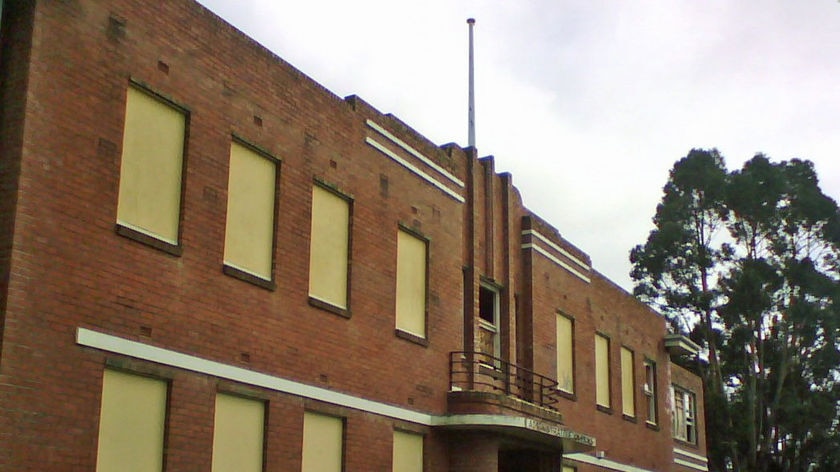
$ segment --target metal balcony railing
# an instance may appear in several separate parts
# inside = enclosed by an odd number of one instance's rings
[[[455,351],[450,353],[450,391],[486,391],[500,393],[549,409],[556,410],[555,405],[558,401],[559,395],[557,388],[558,383],[554,380],[525,368],[505,361],[499,358],[480,352]]]

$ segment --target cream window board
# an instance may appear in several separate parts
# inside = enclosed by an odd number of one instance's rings
[[[166,414],[167,382],[112,370],[105,370],[103,378],[96,472],[161,472],[163,465],[164,435]]]
[[[310,256],[309,296],[341,308],[347,308],[350,207],[347,200],[324,188],[314,184],[312,196],[312,210]]]
[[[261,401],[243,398],[226,394],[217,394],[215,405],[212,465],[212,472],[263,472],[263,449],[265,404]]]
[[[272,280],[272,274],[275,208],[276,168],[275,162],[236,142],[231,142],[224,257],[224,264],[266,280]]]
[[[609,339],[596,333],[595,338],[596,393],[596,403],[601,406],[607,407],[611,407],[610,394],[610,377],[609,354]]]
[[[133,87],[129,87],[127,93],[125,122],[122,148],[117,215],[117,223],[171,244],[178,244],[181,197],[184,142],[186,126],[186,118],[184,113]]]
[[[427,249],[425,241],[403,230],[398,230],[397,280],[396,285],[396,324],[398,329],[425,338],[426,334],[426,281]]]
[[[342,419],[335,417],[305,411],[304,418],[302,464],[302,472],[341,472],[343,463],[343,446],[344,424]]]
[[[393,449],[392,472],[423,472],[423,436],[419,434],[399,431],[394,431],[393,438]]]
[[[563,391],[570,393],[574,393],[573,354],[573,323],[571,319],[561,314],[556,314],[556,360],[558,388]]]
[[[635,392],[633,352],[627,348],[621,347],[621,374],[622,396],[622,413],[630,417],[635,417],[635,403],[634,392]]]

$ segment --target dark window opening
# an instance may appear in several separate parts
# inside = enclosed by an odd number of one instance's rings
[[[484,287],[480,287],[479,294],[479,315],[481,319],[493,325],[496,325],[496,293],[489,289]]]

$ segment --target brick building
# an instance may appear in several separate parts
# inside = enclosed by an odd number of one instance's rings
[[[339,98],[192,0],[1,0],[0,125],[0,470],[262,471],[685,471],[706,470],[702,387],[696,376],[672,363],[671,356],[697,354],[689,340],[667,335],[665,320],[595,271],[588,256],[561,237],[556,229],[525,208],[509,174],[496,174],[492,157],[479,158],[473,148],[433,144],[392,115],[383,114],[356,96]]]

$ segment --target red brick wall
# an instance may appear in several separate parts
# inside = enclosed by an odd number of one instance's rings
[[[104,353],[74,345],[75,328],[83,327],[437,415],[445,412],[448,352],[462,348],[461,205],[364,143],[367,116],[396,134],[402,132],[398,122],[357,101],[350,103],[338,98],[192,2],[101,1],[39,2],[35,11],[29,97],[25,112],[27,136],[22,151],[17,222],[2,360],[4,381],[0,393],[7,416],[0,470],[35,470],[44,460],[64,470],[90,470],[95,460],[97,417]],[[129,76],[190,110],[181,228],[183,255],[177,258],[114,233],[125,96]],[[276,261],[277,291],[270,291],[222,274],[228,154],[232,132],[281,158]],[[312,183],[316,176],[353,197],[351,319],[309,306],[307,299],[309,213]],[[430,239],[429,346],[425,347],[394,336],[394,282],[397,224],[412,226]],[[192,396],[199,377],[178,372],[173,379],[168,462],[202,468],[209,462],[213,385]],[[384,427],[360,427],[351,418],[347,427],[358,428],[360,442],[382,436]],[[361,445],[348,444],[348,454],[383,465],[391,453],[363,458]],[[295,428],[277,415],[269,430],[288,437]],[[441,161],[447,155],[415,137],[411,143]],[[454,173],[461,172],[463,155],[454,154],[448,164]],[[388,179],[389,195],[381,196],[379,182]],[[299,451],[285,450],[288,457],[299,457]],[[366,465],[347,470],[371,470]]]
[[[597,451],[606,451],[608,459],[660,471],[671,463],[670,417],[665,406],[669,385],[667,368],[669,360],[662,346],[662,337],[665,332],[665,320],[593,270],[590,274],[591,283],[587,283],[539,254],[533,254],[533,332],[534,370],[552,377],[556,371],[555,344],[555,315],[559,312],[574,319],[574,352],[575,396],[561,398],[558,409],[563,415],[564,422],[569,428],[597,438]],[[611,411],[603,411],[595,406],[595,354],[594,337],[596,332],[609,337]],[[620,346],[626,346],[634,351],[636,419],[626,419],[622,416]],[[656,429],[647,426],[641,385],[645,384],[643,361],[646,356],[657,363],[658,383],[657,387],[658,423]]]
[[[214,393],[234,389],[267,401],[266,470],[298,470],[304,409],[312,408],[347,418],[346,470],[388,470],[393,427],[417,427],[368,413],[311,402],[300,398],[76,346],[75,329],[85,328],[426,413],[445,414],[449,352],[472,348],[480,276],[489,277],[501,287],[503,356],[551,378],[555,372],[555,314],[560,311],[575,318],[576,398],[562,399],[559,408],[569,428],[595,437],[611,459],[657,470],[671,462],[670,424],[663,404],[668,387],[667,358],[661,343],[665,321],[593,271],[589,284],[532,251],[520,249],[525,222],[586,263],[589,258],[525,208],[508,175],[496,175],[492,158],[477,161],[472,150],[436,146],[393,116],[384,115],[356,96],[342,100],[190,0],[74,0],[25,3],[35,23],[13,30],[14,46],[3,45],[2,175],[0,185],[0,270],[11,274],[8,290],[0,291],[6,302],[0,358],[0,470],[91,470],[95,462],[102,371],[106,364],[167,378],[171,384],[166,459],[169,470],[210,470]],[[181,225],[183,255],[174,256],[114,233],[126,93],[131,79],[185,107],[190,112]],[[275,259],[277,288],[273,292],[222,273],[229,147],[232,133],[281,159]],[[353,198],[350,319],[310,306],[307,294],[311,188],[317,178]],[[394,335],[396,235],[400,223],[430,239],[427,346]],[[426,471],[496,470],[498,437],[425,431]],[[375,133],[365,122],[369,118],[466,182],[461,204],[365,143]],[[646,427],[638,389],[636,423],[620,417],[620,345],[628,345],[636,354],[637,387],[642,384],[644,355],[658,361],[661,432]],[[595,409],[593,335],[597,330],[611,337],[613,414]],[[3,16],[27,18],[27,10],[10,1]]]

